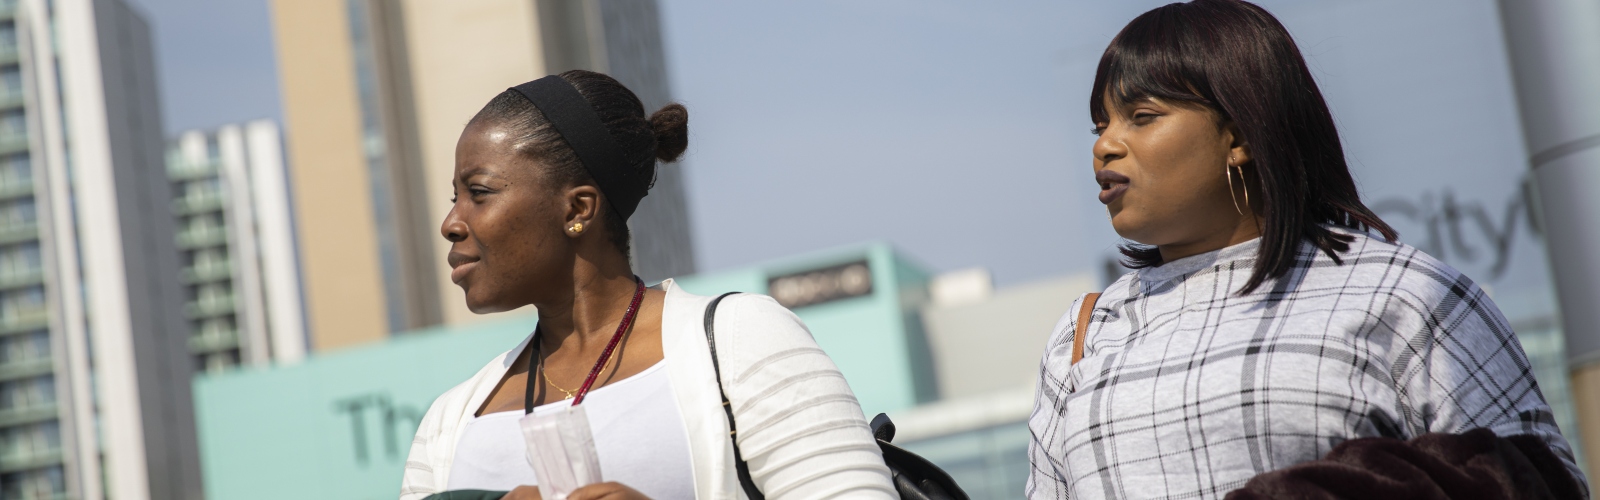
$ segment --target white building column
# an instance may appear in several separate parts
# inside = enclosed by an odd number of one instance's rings
[[[292,205],[288,185],[288,173],[283,157],[281,138],[277,125],[273,121],[262,120],[246,124],[244,131],[248,154],[254,204],[257,236],[266,304],[266,313],[273,361],[279,363],[297,363],[305,357],[308,344],[299,266],[293,223]]]
[[[1600,3],[1592,0],[1498,0],[1521,114],[1522,128],[1539,197],[1545,242],[1556,281],[1572,379],[1573,398],[1579,421],[1578,439],[1588,459],[1590,481],[1600,477],[1600,372],[1600,260],[1594,259],[1600,246],[1600,174]]]

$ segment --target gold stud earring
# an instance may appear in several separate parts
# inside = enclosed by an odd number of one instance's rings
[[[578,223],[574,223],[572,227],[568,230],[574,234],[581,234],[584,229],[584,224],[580,222]]]

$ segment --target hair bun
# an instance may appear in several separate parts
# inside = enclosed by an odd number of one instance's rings
[[[665,162],[675,162],[687,148],[687,128],[688,114],[685,107],[676,103],[672,103],[665,106],[651,115],[649,121],[656,139],[656,148],[655,155],[658,160]]]

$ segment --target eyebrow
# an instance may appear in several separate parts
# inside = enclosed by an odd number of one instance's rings
[[[492,175],[492,173],[482,166],[473,166],[465,170],[452,179],[453,184],[478,175]]]

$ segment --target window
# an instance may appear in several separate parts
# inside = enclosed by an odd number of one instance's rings
[[[0,500],[27,500],[60,498],[65,489],[64,475],[60,466],[26,471],[0,476]]]
[[[4,277],[37,273],[42,271],[42,264],[39,243],[35,241],[0,248],[0,280]]]
[[[45,359],[49,358],[51,353],[49,333],[43,330],[24,334],[6,336],[0,339],[0,363],[24,362]]]
[[[44,294],[42,287],[34,287],[0,293],[0,322],[9,323],[13,322],[33,320],[44,314],[46,310]]]
[[[198,287],[197,294],[197,300],[201,302],[210,302],[231,300],[232,296],[230,283],[223,283],[209,283]]]
[[[0,382],[0,410],[10,410],[31,408],[53,404],[56,400],[54,379],[53,375],[47,375],[36,377],[4,382]]]
[[[16,28],[14,22],[4,22],[0,24],[0,53],[13,57],[18,52],[17,43]]]
[[[14,182],[22,183],[31,182],[32,176],[30,157],[25,152],[0,158],[0,184],[10,184]],[[0,96],[5,95],[0,90]],[[5,73],[0,73],[1,78]]]
[[[15,99],[20,100],[24,93],[23,81],[19,66],[6,66],[4,69],[0,69],[0,100],[4,100]]]
[[[214,266],[228,266],[228,258],[224,247],[212,247],[198,250],[193,253],[192,265],[196,268],[206,268]]]
[[[185,198],[192,200],[198,200],[211,198],[220,196],[221,192],[220,178],[215,177],[197,180],[185,183]]]
[[[235,334],[235,329],[232,318],[228,316],[207,319],[199,323],[197,330],[198,336],[205,337],[223,337]]]
[[[0,136],[8,138],[16,138],[21,139],[27,136],[26,118],[25,113],[21,110],[14,110],[0,114]]]
[[[235,366],[239,365],[239,357],[237,351],[233,350],[215,353],[202,356],[198,359],[197,370],[208,373],[216,373],[225,371]]]
[[[209,214],[200,216],[192,217],[187,220],[185,231],[198,234],[220,230],[223,226],[220,214]]]
[[[12,456],[51,452],[59,450],[61,445],[60,440],[59,424],[54,421],[44,422],[7,428],[0,432],[0,456]]]
[[[0,203],[0,226],[15,227],[37,223],[37,210],[34,198],[29,197]]]

